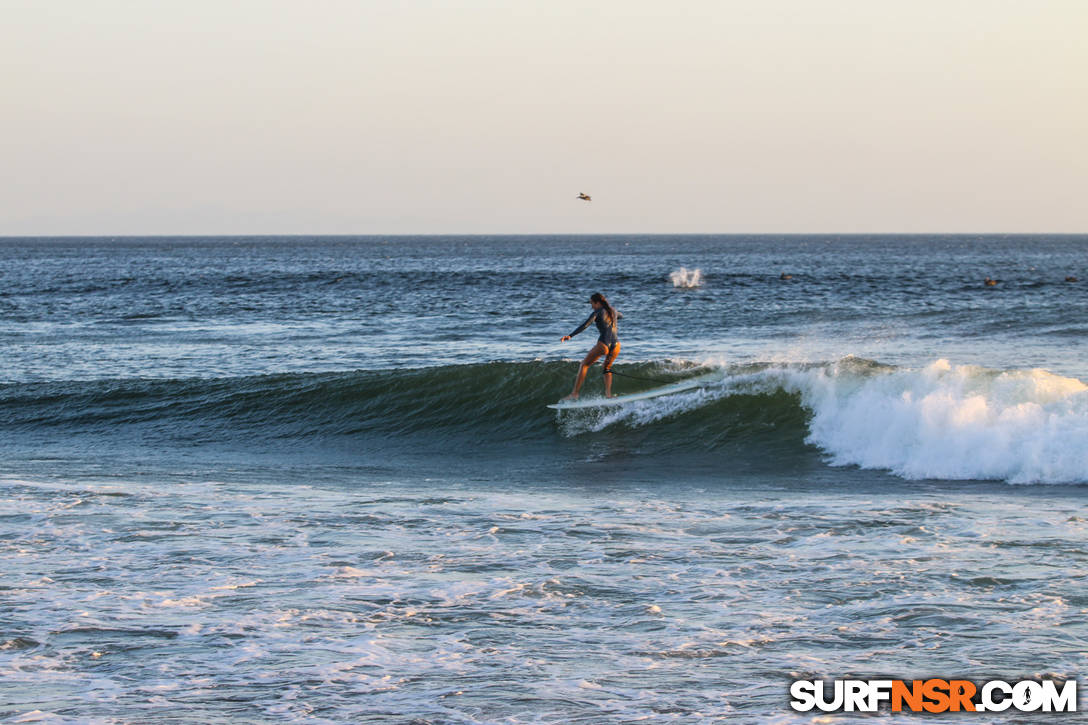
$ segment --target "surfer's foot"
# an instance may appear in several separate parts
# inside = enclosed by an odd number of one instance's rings
[[[576,393],[572,393],[562,398],[561,397],[561,401],[573,401],[578,399],[578,394]]]

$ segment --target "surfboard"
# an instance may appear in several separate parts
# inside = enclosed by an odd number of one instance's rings
[[[597,398],[581,399],[573,401],[560,401],[556,403],[547,405],[548,409],[565,410],[620,406],[631,402],[664,396],[703,386],[707,383],[707,376],[701,376],[643,392],[607,398]]]

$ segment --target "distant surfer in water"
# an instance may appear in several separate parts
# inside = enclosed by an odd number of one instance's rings
[[[611,368],[621,349],[617,334],[617,319],[623,316],[612,307],[602,294],[594,293],[589,300],[594,310],[585,321],[569,335],[562,336],[561,342],[567,341],[587,328],[591,323],[595,323],[599,333],[598,341],[582,361],[572,392],[562,400],[576,400],[588,370],[601,356],[605,356],[604,369],[605,397],[613,397],[611,392],[612,378]]]

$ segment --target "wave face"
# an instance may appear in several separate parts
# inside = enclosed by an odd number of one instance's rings
[[[472,444],[520,444],[519,451],[623,438],[625,455],[650,457],[676,453],[741,462],[807,456],[816,447],[831,464],[888,470],[906,479],[989,479],[1020,483],[1088,483],[1088,385],[1038,369],[1001,371],[937,361],[921,369],[898,368],[852,357],[832,363],[771,363],[711,366],[672,361],[616,366],[624,375],[670,381],[703,375],[704,387],[666,397],[635,402],[621,407],[553,413],[543,407],[567,390],[575,368],[570,362],[486,363],[405,370],[298,374],[205,380],[116,380],[0,386],[3,428],[11,434],[32,436],[36,442],[75,436],[137,437],[145,443],[188,446],[210,444],[266,447],[281,442],[299,444],[343,441],[469,452]],[[656,383],[620,377],[616,388],[625,393],[655,387]],[[591,378],[585,393],[597,395],[598,379]]]

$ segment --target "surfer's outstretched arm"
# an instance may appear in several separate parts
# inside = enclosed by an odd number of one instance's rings
[[[584,322],[571,333],[565,337],[569,339],[583,331],[593,322],[599,313],[599,310],[594,310]]]

